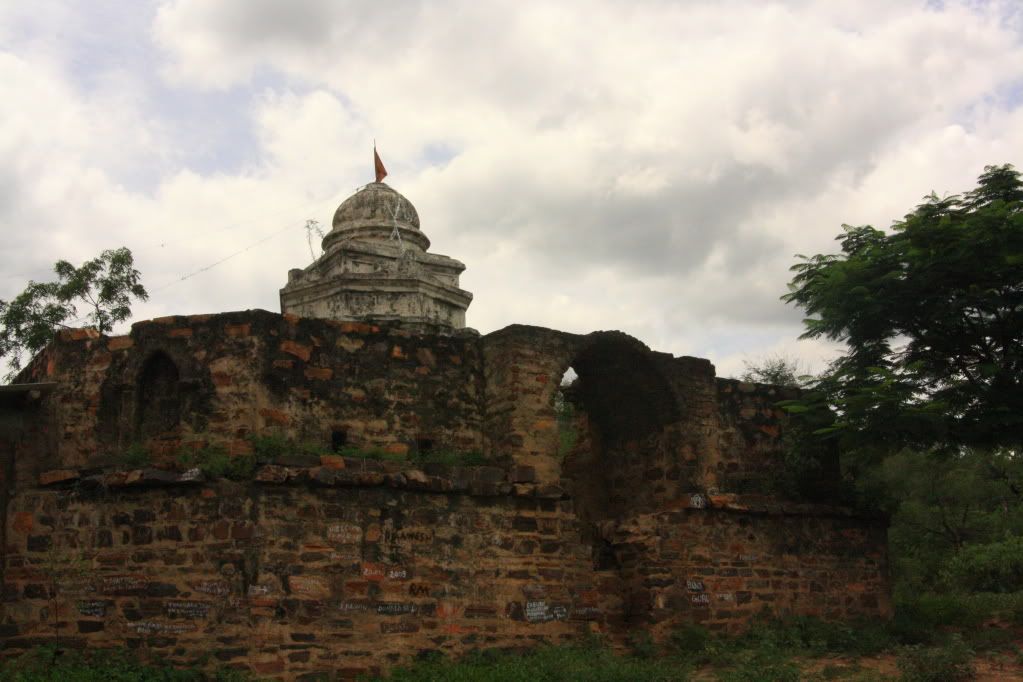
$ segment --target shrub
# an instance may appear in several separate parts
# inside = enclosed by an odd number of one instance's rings
[[[710,632],[702,626],[691,624],[685,624],[674,630],[670,636],[668,643],[668,648],[671,653],[678,655],[686,655],[699,654],[705,651],[710,640]]]
[[[405,456],[401,454],[388,452],[381,448],[362,448],[354,446],[347,446],[338,450],[336,453],[342,456],[352,458],[377,460],[384,461],[405,461]]]
[[[254,434],[249,436],[249,440],[252,445],[254,456],[262,463],[266,463],[271,462],[281,456],[290,453],[294,445],[292,440],[279,433],[270,433],[266,434]]]
[[[198,467],[206,477],[213,479],[223,477],[235,480],[243,480],[252,476],[256,466],[256,458],[252,455],[243,455],[231,456],[224,447],[218,444],[212,444],[193,449],[183,446],[179,449],[177,459],[179,465],[185,468],[191,468]]]
[[[28,651],[14,659],[6,661],[0,669],[0,682],[134,682],[144,680],[148,682],[244,682],[255,679],[246,673],[232,669],[222,668],[209,672],[193,669],[180,669],[165,665],[141,662],[133,653],[121,649],[88,651],[63,650],[52,646],[43,646]]]
[[[376,678],[393,682],[437,682],[441,681],[474,682],[622,682],[673,682],[687,679],[688,668],[679,662],[665,659],[653,660],[617,656],[605,648],[589,646],[544,646],[524,652],[507,652],[487,651],[471,654],[456,662],[445,660],[425,661],[393,670],[388,678]]]
[[[629,634],[628,641],[629,648],[633,656],[644,659],[651,659],[658,655],[657,645],[651,635],[648,631],[642,630]]]
[[[959,589],[974,592],[1013,592],[1023,589],[1023,537],[1016,536],[997,542],[965,546],[945,564],[945,580]]]
[[[432,450],[424,452],[419,452],[412,457],[410,461],[418,465],[437,464],[448,466],[478,466],[485,465],[487,461],[483,454],[478,451],[473,451],[463,452],[443,450],[436,451]]]
[[[116,455],[114,459],[117,466],[128,468],[140,468],[151,464],[152,460],[150,453],[144,447],[141,443],[133,443],[124,451]]]
[[[945,645],[932,647],[917,645],[904,647],[897,660],[899,669],[905,682],[953,682],[973,679],[975,671],[972,661],[974,653],[958,635],[953,635]]]

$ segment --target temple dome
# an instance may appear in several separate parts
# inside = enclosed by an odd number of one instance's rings
[[[334,215],[332,226],[334,231],[367,226],[386,226],[392,229],[396,221],[400,227],[419,230],[420,224],[418,213],[412,203],[405,197],[383,182],[368,184],[340,204]]]

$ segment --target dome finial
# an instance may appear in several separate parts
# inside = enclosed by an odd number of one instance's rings
[[[387,175],[387,172],[377,152],[376,148],[375,139],[374,140],[374,162],[376,182],[380,184]]]

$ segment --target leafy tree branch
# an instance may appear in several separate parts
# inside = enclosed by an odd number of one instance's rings
[[[52,282],[29,282],[24,291],[10,301],[0,300],[0,356],[6,359],[10,367],[7,379],[11,380],[21,368],[23,354],[35,354],[49,343],[57,331],[80,321],[87,321],[102,333],[110,333],[114,325],[129,318],[132,298],[143,301],[148,299],[139,271],[135,269],[131,250],[123,248],[103,251],[99,257],[87,261],[77,268],[66,260],[59,260],[53,267],[58,279]],[[80,305],[86,309],[84,316],[79,313]]]

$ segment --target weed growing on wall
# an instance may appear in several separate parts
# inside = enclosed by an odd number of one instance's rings
[[[442,450],[432,451],[421,452],[412,456],[409,461],[417,465],[435,464],[446,466],[482,466],[488,464],[485,457],[480,451],[470,451],[466,452]]]
[[[276,462],[286,458],[292,461],[311,466],[319,464],[321,455],[333,454],[329,448],[318,444],[305,441],[300,442],[276,432],[262,434],[255,434],[249,437],[250,444],[251,442],[256,465]]]
[[[218,444],[212,444],[195,447],[183,446],[179,450],[176,458],[179,466],[186,469],[199,468],[207,478],[228,478],[234,480],[245,480],[252,477],[257,466],[262,463],[253,455],[248,454],[232,456],[224,447]]]
[[[152,465],[152,455],[142,444],[135,442],[122,451],[111,452],[107,454],[105,459],[113,466],[125,469],[137,469]]]

